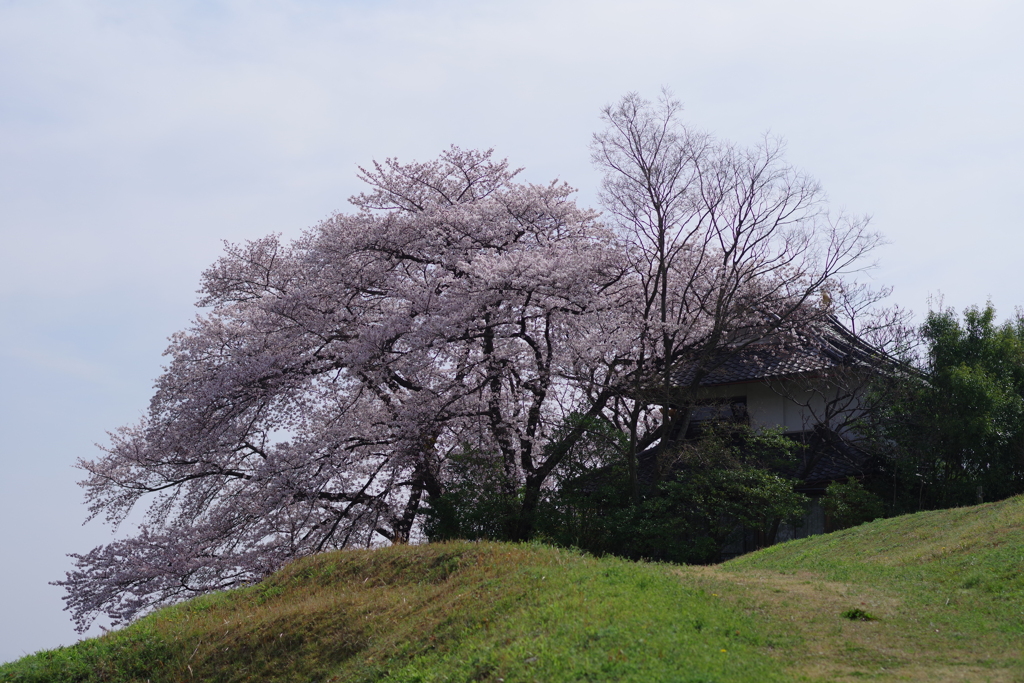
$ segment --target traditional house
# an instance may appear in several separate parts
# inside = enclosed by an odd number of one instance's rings
[[[872,470],[870,458],[857,444],[856,419],[862,415],[861,400],[869,379],[880,370],[893,367],[892,359],[862,340],[832,317],[798,333],[775,336],[735,350],[727,349],[706,365],[707,371],[699,383],[688,436],[696,436],[707,421],[740,421],[756,428],[781,428],[788,436],[809,446],[795,470],[784,473],[799,480],[798,490],[811,499],[801,525],[780,525],[774,542],[831,531],[830,522],[819,501],[829,483],[868,476]],[[766,540],[753,532],[741,533],[723,552],[723,559],[764,546]],[[685,388],[693,385],[695,368],[691,366],[678,372],[674,383]]]

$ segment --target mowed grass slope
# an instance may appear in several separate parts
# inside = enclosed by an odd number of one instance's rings
[[[544,547],[478,543],[455,543],[330,553],[295,562],[257,586],[203,597],[156,613],[120,631],[67,648],[41,653],[0,667],[0,681],[541,681],[545,683],[560,681],[785,681],[781,666],[767,654],[778,641],[760,617],[723,604],[664,566],[588,557],[569,551]]]
[[[783,544],[716,567],[683,567],[594,558],[541,546],[457,543],[326,554],[296,562],[257,586],[209,596],[162,610],[116,633],[0,666],[0,681],[207,681],[692,681],[1024,681],[1024,497],[1003,502],[883,520],[842,532]]]
[[[704,571],[705,579],[732,604],[763,614],[781,630],[800,637],[802,645],[780,653],[791,674],[833,680],[1024,681],[1024,496],[990,504],[922,513],[884,520],[827,535],[781,544]],[[837,619],[835,615],[859,609],[873,619]]]

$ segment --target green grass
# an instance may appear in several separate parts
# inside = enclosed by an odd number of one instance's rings
[[[0,665],[0,682],[15,681],[455,681],[627,681],[686,682],[910,680],[931,681],[1024,681],[1024,497],[997,503],[884,520],[842,532],[783,544],[716,567],[685,567],[601,559],[538,545],[456,543],[325,554],[295,562],[257,586],[199,598],[156,613],[108,635]]]
[[[737,559],[712,570],[713,582],[735,604],[758,611],[776,624],[791,624],[805,643],[783,655],[790,671],[838,679],[1024,681],[1024,496],[1005,501],[965,508],[926,512],[884,520],[827,535],[785,543]],[[875,617],[866,623],[836,623],[835,616],[859,611]]]
[[[778,644],[761,619],[726,605],[674,575],[670,567],[591,557],[541,546],[455,543],[327,554],[299,561],[255,587],[203,597],[159,612],[117,632],[67,648],[41,653],[0,668],[0,681],[458,681],[772,681],[788,680],[767,649]]]
[[[1024,496],[1002,502],[967,508],[927,512],[877,522],[815,539],[815,543],[799,542],[783,544],[728,564],[729,571],[772,569],[779,571],[815,571],[827,580],[884,588],[899,597],[902,613],[915,615],[952,637],[984,638],[991,642],[1017,647],[1024,643]]]

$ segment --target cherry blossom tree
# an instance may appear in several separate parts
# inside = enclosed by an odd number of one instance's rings
[[[606,172],[603,193],[610,228],[572,200],[572,189],[561,183],[534,185],[516,182],[516,172],[487,152],[451,149],[432,162],[403,164],[391,159],[360,170],[369,190],[351,199],[355,213],[335,215],[288,244],[275,235],[233,246],[203,275],[199,305],[205,310],[188,329],[172,337],[167,366],[143,421],[115,432],[100,458],[80,462],[91,513],[116,526],[145,515],[133,534],[74,557],[76,566],[63,581],[68,609],[82,630],[100,613],[120,624],[157,605],[259,579],[293,558],[329,549],[413,541],[425,502],[442,498],[459,470],[451,464],[467,453],[486,459],[501,476],[490,480],[519,505],[513,538],[530,538],[539,503],[565,458],[596,419],[629,435],[632,491],[637,492],[636,453],[653,444],[670,445],[685,432],[696,387],[724,356],[823,316],[822,292],[853,291],[843,283],[879,241],[862,220],[829,214],[818,184],[785,164],[775,142],[744,150],[692,131],[678,123],[678,105],[666,97],[658,109],[632,94],[604,112],[608,128],[594,138],[594,158]]]
[[[207,311],[171,340],[168,364],[143,421],[115,432],[101,457],[80,462],[91,512],[117,527],[136,509],[145,508],[145,518],[134,534],[75,557],[76,567],[63,582],[67,604],[80,630],[101,612],[119,624],[154,606],[259,579],[294,557],[331,549],[410,540],[425,497],[442,495],[446,485],[446,457],[456,450],[474,449],[500,460],[508,488],[524,490],[522,537],[530,534],[530,518],[543,486],[573,440],[573,431],[558,431],[562,444],[549,441],[571,410],[599,414],[612,394],[614,374],[591,369],[585,392],[578,380],[607,342],[607,321],[596,323],[621,296],[624,273],[614,236],[601,227],[594,212],[577,207],[566,184],[530,185],[513,181],[517,172],[483,152],[452,149],[430,163],[401,164],[393,159],[360,171],[370,190],[351,199],[358,212],[333,216],[288,245],[275,236],[227,247],[225,255],[203,275],[200,304]]]

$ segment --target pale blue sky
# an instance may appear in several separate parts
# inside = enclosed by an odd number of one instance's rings
[[[84,513],[72,463],[94,454],[106,431],[137,419],[146,407],[167,336],[188,323],[200,271],[217,257],[221,240],[255,238],[272,231],[292,236],[336,210],[356,191],[355,168],[375,158],[429,159],[448,146],[494,147],[537,182],[561,178],[580,188],[581,202],[593,204],[597,179],[586,148],[601,107],[633,89],[653,98],[664,85],[684,102],[689,123],[738,142],[751,142],[767,130],[789,140],[788,160],[821,179],[836,206],[868,214],[893,243],[882,251],[876,279],[896,286],[894,300],[921,313],[931,292],[958,308],[990,298],[1004,314],[1024,302],[1024,284],[1018,274],[1024,240],[1021,188],[1024,177],[1024,41],[1019,40],[1024,8],[1019,2],[678,0],[674,1],[358,2],[193,2],[0,0],[0,430],[0,661],[76,640],[55,588],[46,585],[70,567],[64,553],[87,550],[108,537],[101,523],[80,526]]]

